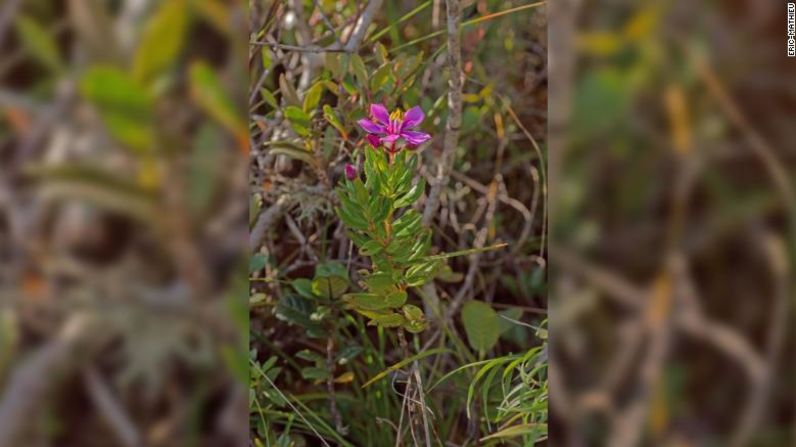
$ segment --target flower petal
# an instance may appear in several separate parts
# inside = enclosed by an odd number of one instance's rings
[[[361,119],[357,122],[361,128],[370,133],[385,133],[384,127],[371,121],[367,119]]]
[[[384,105],[379,103],[371,104],[370,109],[371,118],[375,119],[378,122],[384,125],[388,124],[390,120],[389,113]]]
[[[386,145],[389,145],[393,143],[398,140],[401,136],[397,134],[390,134],[380,138],[381,142]]]
[[[367,134],[366,138],[368,142],[373,148],[377,148],[381,145],[380,138],[377,136],[373,134]]]
[[[413,131],[401,131],[401,136],[406,139],[409,144],[416,146],[422,144],[431,139],[431,137],[428,133]]]
[[[403,124],[402,129],[410,129],[415,127],[421,123],[425,117],[423,112],[420,106],[416,106],[409,109],[405,114],[403,120]]]

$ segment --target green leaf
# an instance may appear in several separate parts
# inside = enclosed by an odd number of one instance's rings
[[[311,121],[308,115],[298,107],[294,106],[287,106],[284,111],[286,117],[294,130],[298,134],[305,137],[310,135],[310,131]]]
[[[202,110],[230,131],[241,141],[248,141],[248,127],[245,113],[237,109],[212,67],[205,62],[200,61],[192,64],[189,70],[190,88],[192,98]]]
[[[368,324],[381,326],[387,328],[400,327],[406,322],[403,316],[397,313],[390,311],[372,311],[361,309],[354,309],[359,313],[367,317],[371,320]]]
[[[498,340],[501,330],[499,318],[494,310],[487,304],[483,302],[474,300],[464,303],[461,314],[462,320],[469,343],[472,348],[480,353],[485,353],[494,347]]]
[[[291,281],[291,285],[297,293],[303,297],[312,299],[316,297],[315,296],[312,290],[312,281],[306,278],[298,278]]]
[[[363,352],[363,347],[356,345],[351,345],[343,348],[338,352],[336,359],[337,363],[341,365],[344,365],[348,363],[361,353]]]
[[[314,84],[307,92],[304,99],[303,106],[303,111],[308,114],[315,109],[318,105],[320,101],[323,92],[324,86],[322,80]]]
[[[274,95],[270,91],[265,88],[261,88],[260,91],[261,95],[266,102],[267,103],[273,108],[276,109],[278,108],[278,104]]]
[[[136,80],[143,85],[149,83],[160,73],[174,64],[183,48],[189,20],[188,0],[170,0],[166,2],[161,2],[157,11],[146,23],[144,32],[135,54],[133,65],[133,75]]]
[[[16,27],[19,38],[25,48],[30,54],[33,57],[46,67],[56,72],[61,71],[63,65],[59,50],[53,37],[50,33],[31,18],[26,16],[21,16],[16,18]]]
[[[329,373],[328,369],[316,367],[310,367],[301,369],[302,378],[309,380],[325,380],[329,377]]]
[[[320,338],[326,335],[321,324],[312,320],[310,316],[314,313],[316,308],[312,301],[297,295],[290,295],[283,296],[279,301],[275,309],[275,316],[279,319],[299,326],[307,330],[309,337]]]
[[[340,132],[344,139],[348,139],[348,135],[347,132],[332,108],[327,104],[323,106],[324,118],[336,129]]]
[[[221,149],[224,147],[219,128],[211,123],[205,123],[196,134],[194,141],[194,149],[191,154],[188,199],[191,209],[197,216],[207,210],[217,190],[222,165],[220,161]]]
[[[375,240],[371,240],[366,243],[360,247],[360,254],[364,256],[372,256],[377,255],[383,251],[383,246],[379,242]]]
[[[390,274],[381,272],[379,272],[371,275],[364,279],[367,290],[374,293],[383,294],[395,289],[395,285]]]
[[[329,277],[336,276],[341,277],[347,280],[348,278],[348,272],[345,266],[341,263],[337,261],[327,261],[320,264],[316,267],[315,276],[318,277]]]
[[[318,353],[309,349],[305,349],[300,351],[295,354],[298,358],[309,361],[314,362],[321,364],[325,364],[325,358]]]
[[[404,196],[395,201],[393,208],[397,209],[414,204],[420,197],[424,193],[425,189],[425,180],[421,178]]]
[[[407,303],[402,309],[407,322],[404,324],[404,328],[410,332],[415,333],[421,333],[426,327],[425,317],[422,310],[416,306]]]
[[[338,276],[332,276],[328,277],[317,277],[312,282],[312,291],[314,295],[328,299],[334,299],[343,295],[348,288],[348,282],[346,278]]]
[[[263,254],[256,254],[251,256],[249,264],[249,274],[256,272],[263,269],[265,267],[267,260],[266,256]]]
[[[394,292],[385,294],[373,293],[353,293],[344,295],[343,299],[357,311],[378,311],[395,308],[399,307],[405,303],[407,296],[406,291],[396,291]]]
[[[450,352],[450,350],[445,348],[434,349],[428,350],[404,359],[392,365],[374,376],[364,384],[363,383],[362,388],[365,388],[386,377],[392,372],[399,370],[409,363],[434,355]]]
[[[286,105],[291,106],[297,106],[301,105],[298,95],[296,91],[290,82],[288,82],[284,74],[284,73],[280,75],[279,82],[280,91],[284,100]]]
[[[391,71],[392,67],[390,64],[385,64],[374,72],[370,82],[370,87],[373,92],[377,91],[389,83],[393,76]]]
[[[83,96],[97,107],[103,120],[111,135],[127,146],[139,152],[150,150],[153,142],[153,101],[148,92],[133,80],[124,72],[117,68],[106,66],[96,66],[89,69],[83,76],[80,82],[80,91]]]
[[[351,65],[352,70],[357,79],[361,86],[365,87],[367,86],[368,76],[367,70],[364,63],[360,57],[360,56],[356,54],[352,54],[350,59]]]

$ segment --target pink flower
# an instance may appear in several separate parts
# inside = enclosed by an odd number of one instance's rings
[[[411,150],[431,139],[429,134],[413,130],[424,120],[424,113],[419,106],[412,107],[404,114],[399,109],[390,114],[382,104],[371,104],[370,109],[371,119],[360,119],[357,124],[368,133],[367,140],[374,147],[378,147],[379,144],[384,145],[388,151],[394,153],[405,147]]]
[[[346,164],[345,167],[345,175],[348,180],[354,180],[357,176],[358,173],[356,167],[351,164]]]

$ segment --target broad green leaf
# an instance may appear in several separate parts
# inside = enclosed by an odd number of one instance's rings
[[[298,135],[306,137],[310,135],[310,130],[311,122],[310,118],[303,110],[296,106],[289,106],[284,109],[285,116],[291,124],[291,126]]]
[[[245,120],[245,114],[241,113],[236,107],[213,68],[205,62],[194,62],[190,68],[190,86],[192,98],[202,110],[234,134],[239,141],[248,141],[248,126]]]
[[[331,276],[327,277],[317,277],[312,282],[312,291],[314,295],[328,299],[338,298],[344,294],[348,288],[348,282],[346,278],[338,276]]]
[[[382,294],[395,289],[395,287],[391,275],[381,272],[370,275],[364,279],[365,286],[370,292]]]
[[[153,101],[148,92],[117,67],[95,66],[87,71],[83,76],[80,82],[80,88],[81,94],[98,108],[101,116],[110,134],[124,144],[139,152],[147,151],[152,148],[153,140]]]
[[[348,272],[345,266],[341,263],[337,261],[327,261],[320,264],[316,267],[315,276],[318,277],[327,277],[336,276],[348,279]]]
[[[404,328],[410,332],[415,333],[421,333],[426,327],[425,317],[422,310],[416,306],[407,303],[402,309],[407,322],[404,324]]]
[[[373,326],[376,325],[388,328],[400,327],[406,322],[403,316],[397,313],[390,311],[371,311],[360,309],[354,309],[359,313],[367,317],[371,320],[368,324]]]
[[[480,353],[485,353],[494,347],[498,340],[501,330],[499,318],[494,310],[486,303],[479,301],[471,300],[464,304],[461,314],[462,320],[469,343],[472,348]]]
[[[28,52],[44,66],[56,72],[61,70],[63,65],[59,50],[53,36],[44,28],[31,18],[26,16],[20,16],[15,19],[17,30],[20,40]]]
[[[183,48],[187,31],[189,19],[188,0],[170,0],[165,2],[160,2],[158,10],[148,21],[140,43],[136,51],[133,66],[133,76],[140,84],[145,85],[152,81],[158,74],[167,69],[178,59],[179,54]]]
[[[343,295],[343,299],[356,310],[361,311],[379,311],[399,307],[405,303],[407,296],[406,292],[402,291],[398,291],[384,294],[372,293],[355,293]]]
[[[311,298],[315,298],[314,294],[312,290],[312,281],[306,278],[298,278],[291,281],[291,285],[294,289],[298,293],[303,297],[313,299]]]

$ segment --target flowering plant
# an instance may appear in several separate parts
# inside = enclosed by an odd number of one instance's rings
[[[431,139],[429,134],[413,130],[424,120],[424,114],[421,108],[417,106],[410,108],[404,115],[399,108],[390,115],[383,104],[371,104],[370,109],[371,119],[360,119],[358,123],[367,133],[366,139],[375,148],[383,145],[392,155],[405,147],[411,150]]]
[[[425,191],[425,181],[421,178],[414,182],[418,159],[417,154],[400,149],[413,149],[432,138],[429,134],[412,130],[418,126],[424,117],[422,110],[416,106],[403,114],[399,111],[389,115],[383,105],[375,104],[371,106],[372,120],[364,119],[358,123],[368,133],[367,138],[372,147],[365,147],[364,180],[352,165],[345,166],[346,180],[336,189],[341,205],[335,210],[348,229],[348,236],[358,248],[361,255],[371,258],[371,270],[364,273],[363,292],[346,294],[342,297],[348,307],[369,318],[371,323],[385,327],[400,327],[412,332],[421,332],[425,326],[423,312],[416,306],[407,303],[407,288],[420,286],[429,281],[444,263],[440,259],[428,257],[431,241],[431,230],[422,226],[420,213],[412,207]],[[382,145],[386,151],[379,150]]]

